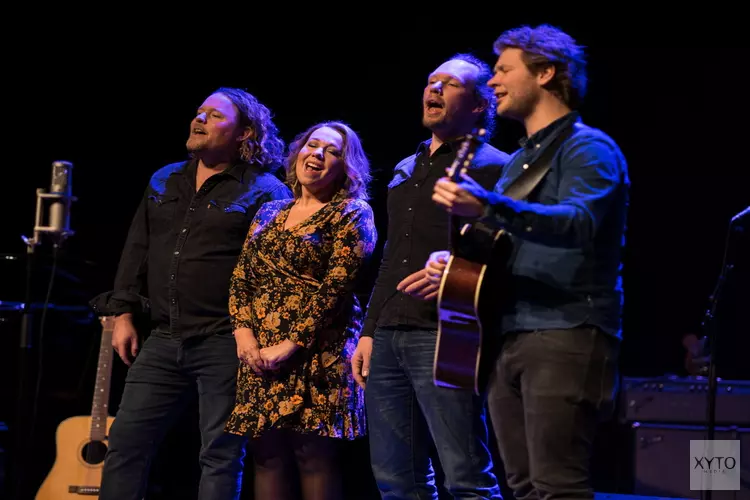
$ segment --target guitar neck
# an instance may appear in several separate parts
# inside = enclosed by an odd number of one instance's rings
[[[103,441],[106,437],[106,429],[107,419],[109,415],[108,409],[113,353],[112,342],[113,318],[108,318],[103,321],[104,325],[102,331],[95,386],[94,390],[91,415],[91,427],[90,436],[92,441]]]
[[[455,158],[448,170],[448,176],[452,182],[459,183],[462,181],[462,172],[470,167],[477,149],[481,145],[486,132],[483,128],[467,134],[461,144]],[[451,215],[449,218],[449,244],[452,254],[458,248],[462,230],[461,223],[456,216]]]

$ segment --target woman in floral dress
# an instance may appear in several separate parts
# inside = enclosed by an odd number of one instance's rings
[[[287,164],[287,180],[294,192],[294,199],[268,202],[256,214],[232,277],[229,304],[240,361],[236,406],[225,427],[228,433],[250,436],[255,468],[255,498],[282,500],[292,498],[293,472],[297,465],[304,498],[341,498],[341,479],[337,471],[337,442],[364,436],[366,427],[363,391],[352,377],[351,360],[363,323],[363,311],[354,292],[360,272],[373,252],[377,237],[371,206],[367,202],[367,189],[370,178],[369,165],[357,134],[347,125],[339,122],[327,122],[315,125],[303,133],[291,144]]]

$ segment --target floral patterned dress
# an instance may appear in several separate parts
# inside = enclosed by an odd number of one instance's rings
[[[286,360],[280,370],[257,375],[244,363],[240,363],[235,407],[226,425],[226,432],[255,437],[272,428],[285,428],[337,438],[352,439],[365,435],[366,425],[363,391],[353,379],[351,358],[358,341],[364,318],[363,311],[354,293],[357,278],[364,263],[373,253],[377,238],[372,209],[364,200],[345,198],[343,190],[330,202],[305,220],[286,230],[284,224],[295,200],[278,200],[265,203],[255,216],[231,279],[229,308],[234,328],[251,327],[261,349],[289,339],[303,347]]]

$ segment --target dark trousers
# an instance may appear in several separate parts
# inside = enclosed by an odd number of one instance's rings
[[[593,443],[599,421],[611,415],[619,380],[617,367],[618,341],[593,326],[565,330],[551,330],[508,334],[502,343],[488,389],[488,405],[500,453],[504,463],[508,484],[517,499],[593,499],[590,473],[590,465]]]
[[[372,470],[383,499],[438,499],[429,455],[431,441],[435,442],[439,460],[445,475],[446,488],[455,498],[497,499],[501,496],[488,445],[488,432],[483,398],[474,397],[472,393],[435,386],[433,380],[433,363],[436,345],[436,331],[376,329],[374,337],[370,369],[365,393],[368,420]]]
[[[202,471],[198,499],[238,499],[241,487],[246,438],[224,433],[224,425],[234,405],[238,362],[234,338],[229,334],[219,334],[200,339],[178,340],[156,331],[149,336],[128,372],[120,406],[111,429],[102,480],[100,500],[140,500],[144,497],[151,461],[171,424],[184,412],[191,396],[197,387],[201,438],[200,463]]]

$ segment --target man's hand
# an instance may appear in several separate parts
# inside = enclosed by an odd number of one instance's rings
[[[427,273],[427,269],[424,268],[404,278],[397,286],[397,290],[418,299],[427,300],[432,300],[437,297],[439,286],[439,281],[436,283],[431,282],[428,278]]]
[[[425,267],[427,280],[431,283],[439,287],[450,255],[450,251],[439,251],[431,253]]]
[[[264,369],[269,370],[275,370],[279,368],[281,364],[289,358],[301,346],[287,339],[277,344],[261,349],[260,354]]]
[[[237,355],[239,360],[246,364],[258,375],[262,375],[263,369],[263,362],[261,358],[258,342],[250,328],[239,328],[234,331],[235,340],[237,347]]]
[[[462,174],[462,182],[459,184],[455,183],[446,177],[438,180],[435,185],[432,198],[434,202],[443,207],[448,213],[459,216],[470,217],[479,217],[483,214],[487,197],[487,191],[480,185],[466,174]]]
[[[138,337],[136,329],[133,323],[133,317],[131,313],[126,313],[116,317],[112,337],[112,346],[126,365],[130,367],[138,351]]]
[[[369,368],[372,351],[373,337],[360,337],[358,344],[352,357],[352,367],[355,380],[364,390],[366,386],[366,378],[369,374]]]

